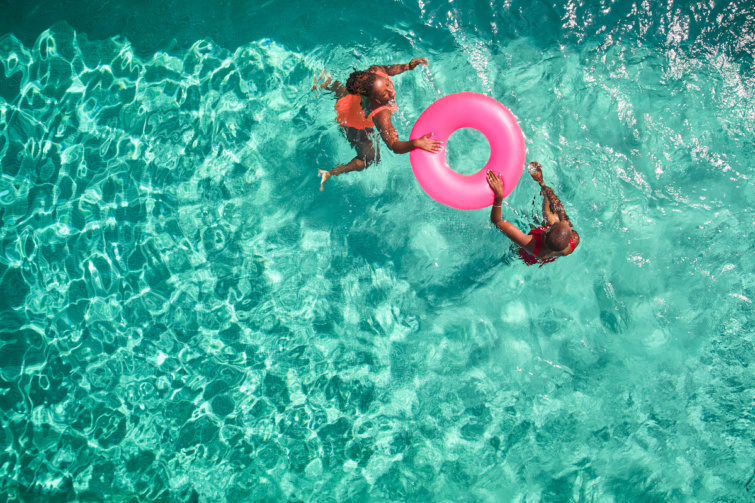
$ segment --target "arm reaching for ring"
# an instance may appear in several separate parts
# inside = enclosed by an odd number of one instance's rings
[[[533,236],[525,233],[509,222],[502,219],[501,213],[502,203],[504,196],[504,184],[501,176],[490,170],[487,173],[487,180],[495,196],[494,203],[491,209],[490,219],[495,226],[517,245],[531,251],[533,240]]]
[[[400,154],[408,153],[415,148],[419,148],[432,153],[436,153],[440,151],[442,147],[442,142],[430,139],[433,133],[421,137],[416,139],[405,141],[400,140],[397,132],[392,123],[390,110],[384,110],[373,116],[373,120],[380,133],[382,138],[391,151]]]

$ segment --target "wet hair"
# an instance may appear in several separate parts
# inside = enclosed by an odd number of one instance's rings
[[[375,72],[361,71],[354,71],[349,77],[346,83],[346,88],[349,94],[357,94],[365,96],[369,96],[371,93],[375,82],[378,76]]]
[[[547,233],[545,241],[548,247],[553,251],[559,252],[565,249],[569,244],[571,237],[571,228],[569,224],[565,222],[559,222],[551,227]]]

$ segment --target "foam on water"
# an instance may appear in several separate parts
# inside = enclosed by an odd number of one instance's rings
[[[311,79],[324,65],[343,79],[354,65],[351,52],[300,54],[266,38],[231,51],[202,39],[187,50],[139,57],[123,37],[93,42],[63,23],[48,30],[29,48],[10,35],[0,39],[0,160],[0,312],[0,419],[0,488],[12,501],[54,496],[72,499],[215,501],[358,501],[703,500],[744,498],[752,467],[752,300],[755,296],[751,239],[752,75],[726,54],[687,49],[671,42],[664,50],[615,37],[560,46],[521,36],[499,47],[467,29],[462,10],[445,19],[454,45],[430,56],[430,69],[396,77],[400,111],[393,120],[404,139],[419,113],[438,96],[467,89],[497,96],[518,116],[527,139],[528,159],[540,161],[583,239],[575,254],[540,269],[513,261],[504,238],[488,227],[486,211],[460,212],[436,205],[416,186],[406,157],[384,152],[380,166],[332,179],[319,194],[316,171],[347,160],[351,153],[333,122],[332,96],[308,92]],[[523,178],[504,212],[524,229],[539,210],[534,183]],[[469,172],[486,161],[487,151],[468,147],[480,138],[466,138],[449,157]],[[391,46],[378,44],[357,57],[374,62],[391,55]],[[433,27],[440,13],[423,7],[420,20]],[[580,15],[565,19],[579,36]]]

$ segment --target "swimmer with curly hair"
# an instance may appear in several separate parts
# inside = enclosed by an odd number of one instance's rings
[[[420,148],[429,152],[436,153],[442,148],[442,142],[430,139],[432,133],[413,140],[402,141],[391,121],[391,115],[398,110],[395,100],[396,93],[391,77],[415,68],[421,64],[427,66],[426,58],[417,58],[406,64],[388,65],[373,65],[365,71],[354,71],[349,77],[345,86],[340,81],[332,81],[325,72],[321,73],[320,78],[325,77],[325,81],[318,85],[316,78],[312,89],[328,89],[336,94],[336,119],[348,141],[355,148],[357,155],[348,163],[339,165],[328,171],[319,169],[318,174],[321,178],[320,191],[329,177],[353,171],[360,171],[373,164],[379,162],[379,150],[375,135],[376,128],[389,150],[402,155],[416,148]]]

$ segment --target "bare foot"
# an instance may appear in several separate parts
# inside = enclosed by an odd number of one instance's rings
[[[318,175],[321,176],[321,180],[320,191],[323,191],[324,189],[323,185],[328,178],[330,178],[331,174],[329,171],[323,170],[318,170]]]

